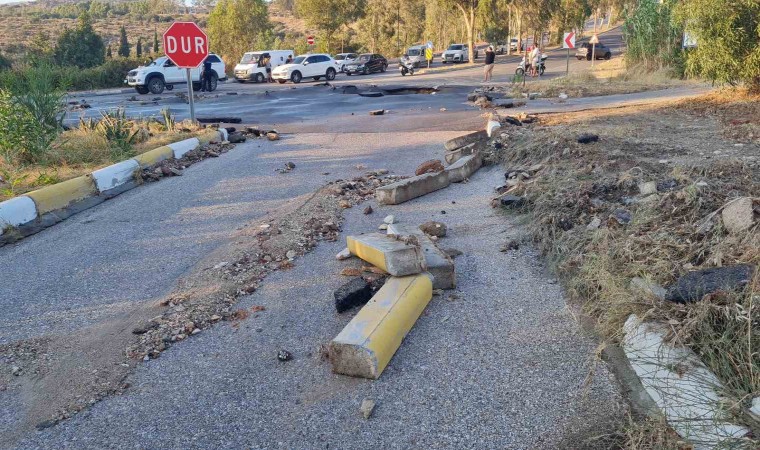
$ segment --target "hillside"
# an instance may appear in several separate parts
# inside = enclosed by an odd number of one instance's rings
[[[143,46],[152,47],[154,32],[160,35],[174,21],[194,21],[204,28],[208,15],[208,10],[201,8],[191,8],[179,7],[169,0],[155,0],[148,2],[144,0],[127,2],[123,1],[98,2],[103,5],[103,12],[92,14],[94,1],[66,0],[44,0],[20,4],[0,5],[0,52],[11,57],[23,54],[26,48],[41,31],[50,37],[50,42],[54,43],[59,35],[67,28],[75,27],[80,10],[83,5],[89,4],[94,28],[103,38],[106,44],[114,47],[118,44],[120,27],[124,26],[130,43],[134,46],[137,42],[138,38],[142,38]],[[306,27],[302,20],[295,18],[290,12],[281,10],[273,4],[270,8],[270,18],[274,25],[275,32],[280,36],[299,36],[306,33]]]

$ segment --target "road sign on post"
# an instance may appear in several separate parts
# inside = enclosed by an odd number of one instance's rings
[[[433,51],[431,47],[427,47],[425,50],[425,57],[427,61],[428,68],[430,68],[430,65],[433,58]]]
[[[209,52],[209,43],[207,35],[194,22],[174,22],[163,35],[163,43],[166,56],[178,67],[186,69],[186,77],[188,89],[188,95],[191,121],[195,122],[195,117],[193,87],[193,82],[191,74],[191,69],[197,68],[207,57]]]
[[[569,32],[564,34],[563,43],[563,48],[567,49],[566,66],[566,75],[570,74],[569,73],[569,66],[570,50],[575,48],[575,32]]]
[[[590,44],[592,44],[591,65],[593,68],[595,61],[595,45],[599,43],[598,35],[594,34],[589,41]]]

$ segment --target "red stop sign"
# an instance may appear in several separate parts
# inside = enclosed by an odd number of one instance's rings
[[[203,62],[208,55],[208,37],[194,22],[174,22],[163,35],[164,50],[167,57],[177,66],[181,68],[196,68]]]
[[[315,41],[314,37],[312,36],[308,36],[307,40],[307,44],[310,45],[314,45]]]

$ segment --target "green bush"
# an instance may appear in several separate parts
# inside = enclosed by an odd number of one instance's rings
[[[683,67],[683,53],[681,48],[682,28],[673,24],[672,13],[676,0],[641,0],[631,10],[624,13],[625,19],[623,30],[624,39],[627,44],[625,58],[630,65],[643,65],[652,70],[670,67],[682,72],[679,68]]]

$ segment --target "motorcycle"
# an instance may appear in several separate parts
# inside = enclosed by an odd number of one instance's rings
[[[515,72],[516,76],[524,76],[526,71],[526,63],[525,58],[523,58],[517,68]],[[539,75],[543,75],[545,70],[545,62],[548,58],[547,54],[541,54],[538,70]]]
[[[399,61],[399,69],[402,76],[406,76],[407,74],[412,75],[414,75],[414,67],[413,63],[409,62],[405,62],[403,58]]]

